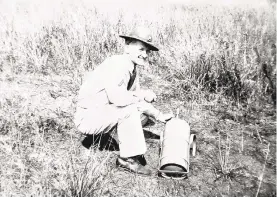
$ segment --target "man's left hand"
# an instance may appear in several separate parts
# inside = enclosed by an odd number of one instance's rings
[[[155,102],[157,98],[156,94],[151,90],[146,90],[143,92],[144,98],[144,100],[149,103]]]
[[[157,118],[158,121],[165,123],[174,117],[175,116],[171,113],[167,113],[163,114],[165,113],[160,113]]]

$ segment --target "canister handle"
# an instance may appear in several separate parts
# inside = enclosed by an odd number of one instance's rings
[[[195,134],[191,134],[190,137],[190,142],[189,140],[190,148],[191,150],[192,148],[192,152],[191,152],[193,157],[194,156],[196,155],[196,135]]]
[[[178,120],[179,116],[180,111],[179,106],[176,111],[176,117]]]

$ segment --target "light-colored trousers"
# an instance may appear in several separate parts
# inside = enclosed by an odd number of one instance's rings
[[[120,157],[130,157],[145,154],[146,150],[146,145],[143,131],[142,126],[148,120],[147,116],[154,116],[151,113],[152,109],[156,109],[151,104],[143,101],[137,104],[133,104],[128,106],[123,107],[119,107],[114,105],[105,105],[93,107],[89,109],[77,109],[77,118],[79,114],[82,118],[78,121],[74,121],[79,131],[86,134],[97,134],[106,133],[116,126],[117,130],[120,152]],[[146,113],[146,116],[141,115]]]

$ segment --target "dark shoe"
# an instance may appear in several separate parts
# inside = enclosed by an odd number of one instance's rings
[[[135,156],[135,160],[139,162],[141,165],[146,166],[147,163],[145,158],[144,155],[138,155],[140,156]]]
[[[123,168],[128,170],[129,171],[140,174],[145,175],[151,175],[152,173],[148,166],[144,166],[134,157],[128,158],[124,158],[119,157],[116,161],[116,165]]]

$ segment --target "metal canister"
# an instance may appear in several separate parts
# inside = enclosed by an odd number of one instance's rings
[[[160,138],[161,141],[159,169],[160,173],[163,177],[169,178],[180,179],[187,177],[189,170],[190,151],[192,148],[192,155],[195,155],[196,149],[196,142],[195,144],[196,137],[194,134],[190,135],[190,127],[188,123],[184,120],[177,118],[173,118],[166,123],[165,129]]]

